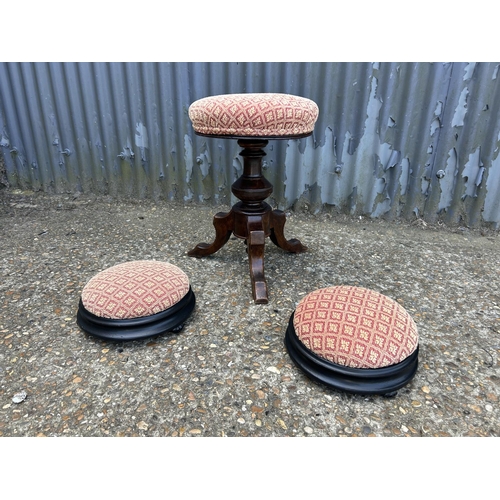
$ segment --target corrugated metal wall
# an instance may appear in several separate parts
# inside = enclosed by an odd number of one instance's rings
[[[340,211],[377,217],[423,218],[429,221],[500,227],[500,108],[499,63],[0,63],[0,148],[10,187],[58,192],[94,192],[122,196],[214,204],[233,204],[230,186],[242,170],[236,140],[206,139],[194,135],[187,113],[190,102],[208,95],[247,92],[283,92],[309,97],[319,105],[320,115],[312,137],[295,141],[270,141],[267,151],[265,174],[274,185],[272,202],[281,209],[305,202],[315,211],[335,206]]]

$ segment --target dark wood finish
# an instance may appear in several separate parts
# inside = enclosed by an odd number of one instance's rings
[[[232,185],[232,192],[241,201],[235,204],[229,213],[220,212],[216,214],[213,221],[216,233],[215,239],[211,244],[205,243],[200,243],[193,249],[188,252],[188,256],[201,257],[213,254],[226,244],[232,234],[246,241],[249,261],[253,298],[256,303],[268,303],[267,285],[264,273],[264,258],[265,238],[269,237],[274,244],[286,251],[294,253],[304,252],[307,248],[296,239],[287,240],[284,235],[284,227],[286,220],[284,212],[272,209],[264,200],[270,196],[273,190],[273,185],[262,175],[262,158],[267,154],[263,151],[269,140],[262,138],[239,139],[238,143],[243,149],[240,153],[244,160],[244,172]]]
[[[221,212],[217,213],[214,217],[213,223],[216,231],[216,236],[214,241],[212,244],[204,243],[200,243],[192,250],[188,252],[188,256],[201,257],[210,255],[214,253],[227,243],[233,231],[234,225],[234,214],[231,210],[229,213]]]
[[[291,253],[300,253],[306,251],[307,247],[303,245],[298,239],[294,239],[286,240],[284,236],[284,225],[286,221],[286,217],[285,213],[279,210],[274,210],[271,215],[272,219],[271,222],[271,230],[270,239],[275,245]]]
[[[302,134],[277,135],[259,136],[255,136],[256,139],[267,140],[281,140],[296,139],[305,138],[311,136],[313,132],[307,132]],[[196,135],[206,137],[228,139],[235,139],[239,140],[241,139],[246,140],[254,138],[251,136],[241,136],[226,134],[206,134],[195,131]]]

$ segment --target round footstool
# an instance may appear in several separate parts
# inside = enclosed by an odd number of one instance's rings
[[[142,260],[118,264],[99,273],[86,284],[82,292],[77,315],[77,323],[82,330],[94,336],[109,340],[136,340],[158,335],[168,332],[179,332],[195,307],[195,297],[186,274],[174,265],[164,262]]]
[[[418,364],[418,331],[415,323],[406,310],[394,300],[375,291],[351,286],[335,286],[314,291],[302,299],[291,316],[285,337],[285,344],[290,356],[295,363],[307,376],[332,388],[351,393],[393,395],[414,377]]]

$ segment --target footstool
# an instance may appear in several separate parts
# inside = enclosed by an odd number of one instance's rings
[[[307,376],[332,388],[351,393],[393,395],[414,377],[418,364],[418,332],[415,322],[404,308],[394,300],[375,291],[353,286],[334,286],[317,290],[309,294],[300,301],[290,319],[285,337],[285,345],[292,360]]]
[[[273,210],[264,200],[270,196],[273,191],[273,185],[262,175],[262,158],[267,154],[263,151],[270,139],[297,139],[311,135],[318,116],[318,107],[314,102],[306,98],[286,94],[268,93],[251,93],[221,95],[203,98],[191,104],[189,114],[195,133],[202,136],[217,138],[236,139],[243,150],[239,153],[243,158],[243,175],[232,184],[232,193],[241,201],[235,204],[229,213],[221,212],[216,214],[213,221],[216,235],[212,244],[201,243],[188,252],[188,256],[201,257],[213,254],[226,244],[232,234],[246,241],[249,260],[253,299],[257,303],[268,303],[268,292],[264,272],[264,252],[265,238],[269,236],[273,243],[288,252],[297,253],[305,251],[306,247],[297,239],[286,240],[284,235],[285,213],[279,210]]]
[[[179,268],[169,263],[149,260],[138,260],[119,264],[102,271],[88,281],[82,291],[77,314],[77,324],[87,333],[106,340],[136,340],[158,335],[168,332],[179,332],[195,307],[195,297],[186,274]]]

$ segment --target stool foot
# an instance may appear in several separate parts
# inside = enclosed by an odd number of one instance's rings
[[[247,246],[253,297],[256,304],[264,304],[268,303],[268,296],[267,285],[264,274],[264,263],[265,233],[263,229],[262,218],[259,216],[250,216],[248,219],[248,233]]]
[[[231,211],[227,213],[221,211],[215,215],[213,220],[213,224],[215,228],[216,234],[215,240],[212,244],[200,243],[193,249],[188,252],[188,256],[197,257],[202,257],[210,255],[218,251],[223,246],[226,244],[230,237],[234,228],[234,213]]]
[[[287,240],[284,235],[284,227],[286,220],[286,216],[284,212],[280,210],[273,210],[271,214],[271,229],[270,238],[273,243],[284,250],[293,253],[299,253],[304,252],[308,249],[297,239],[293,239]]]

